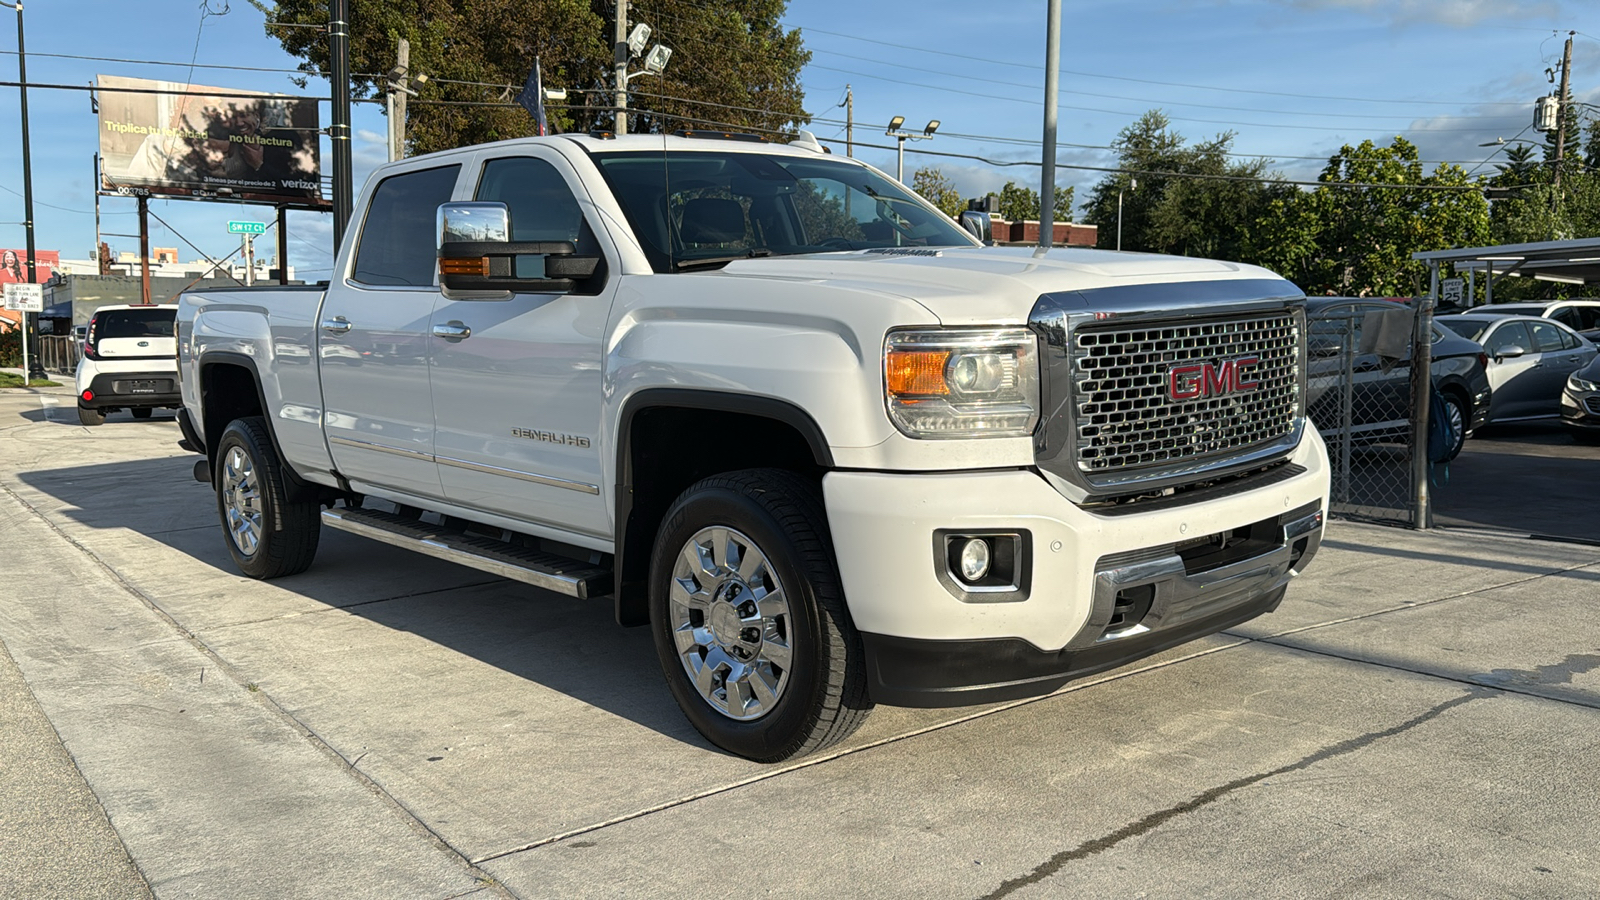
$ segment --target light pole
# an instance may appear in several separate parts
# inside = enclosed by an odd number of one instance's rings
[[[26,244],[28,283],[37,283],[36,270],[35,237],[31,174],[31,164],[25,60],[25,43],[22,2],[7,2],[0,0],[0,5],[15,9],[17,16],[17,21],[21,134],[24,189]],[[26,380],[43,379],[45,375],[41,362],[36,355],[30,359]],[[25,337],[37,338],[37,313],[23,313]]]
[[[900,130],[905,120],[905,116],[896,116],[891,119],[885,134],[896,138],[898,143],[897,174],[897,180],[904,183],[904,145],[906,140],[916,140],[931,139],[941,124],[939,119],[929,120],[922,134],[911,133]]]
[[[1119,187],[1118,196],[1118,205],[1116,248],[1119,252],[1122,248],[1122,229],[1123,207],[1123,199],[1124,189]],[[1137,186],[1137,178],[1130,178],[1130,184],[1127,190],[1136,190]]]

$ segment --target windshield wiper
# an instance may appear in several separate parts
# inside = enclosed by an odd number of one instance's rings
[[[746,259],[767,257],[772,255],[771,250],[764,248],[753,248],[742,254],[729,256],[688,259],[677,259],[672,261],[672,267],[674,271],[683,271],[687,269],[726,265],[732,262]]]

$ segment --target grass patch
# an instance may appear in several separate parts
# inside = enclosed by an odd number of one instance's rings
[[[46,379],[36,379],[24,384],[23,376],[7,372],[0,372],[0,388],[39,387],[48,387],[61,386],[61,383]]]

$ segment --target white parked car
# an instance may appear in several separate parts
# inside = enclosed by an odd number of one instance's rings
[[[120,409],[129,409],[136,418],[149,418],[155,408],[179,408],[182,403],[178,382],[174,333],[176,307],[171,305],[124,305],[103,307],[96,311],[89,324],[76,374],[79,420],[84,425],[102,425],[108,413]]]

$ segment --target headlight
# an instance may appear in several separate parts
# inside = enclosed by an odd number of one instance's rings
[[[933,329],[890,333],[885,345],[885,389],[889,417],[904,434],[921,439],[1028,436],[1039,419],[1039,377],[1035,336],[1025,329],[965,330]]]
[[[1600,386],[1593,382],[1588,381],[1579,377],[1577,373],[1573,373],[1569,378],[1567,382],[1568,389],[1578,392],[1592,392],[1600,390]]]

